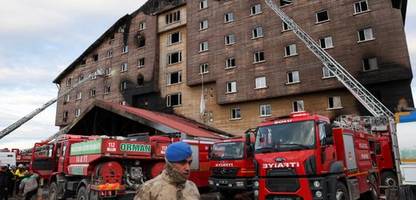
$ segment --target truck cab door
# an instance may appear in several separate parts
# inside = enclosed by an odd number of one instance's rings
[[[333,144],[333,140],[332,129],[329,123],[327,122],[320,121],[319,123],[318,121],[319,140],[320,144],[320,151],[321,151],[320,155],[320,159],[323,169],[325,170],[330,168],[330,164],[335,160],[335,149]]]
[[[67,142],[62,142],[64,143],[60,143],[60,147],[57,151],[57,155],[59,155],[58,160],[58,172],[64,172],[65,174],[65,162],[66,152]]]

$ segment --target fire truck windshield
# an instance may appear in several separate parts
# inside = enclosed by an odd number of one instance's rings
[[[211,159],[214,160],[221,160],[238,159],[242,159],[244,155],[244,143],[242,142],[226,142],[222,143],[217,143],[213,145],[211,153]]]
[[[261,153],[281,151],[299,150],[304,149],[309,149],[314,148],[315,143],[314,128],[314,121],[303,121],[299,122],[294,122],[282,124],[277,124],[263,127],[259,127],[256,138],[255,147],[255,151]]]

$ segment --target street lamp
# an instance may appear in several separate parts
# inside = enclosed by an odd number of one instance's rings
[[[74,85],[74,86],[60,94],[59,96],[50,100],[40,107],[36,109],[22,118],[12,124],[4,129],[0,132],[0,139],[1,139],[22,125],[47,108],[48,107],[53,104],[60,98],[68,94],[74,89],[85,82],[92,79],[93,76],[102,76],[104,75],[104,71],[100,68],[93,73],[89,74],[87,78],[82,80],[75,84]]]

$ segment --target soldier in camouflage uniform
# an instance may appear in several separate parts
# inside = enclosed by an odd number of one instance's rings
[[[170,144],[166,150],[165,158],[166,162],[165,168],[161,174],[154,178],[144,183],[138,190],[134,200],[200,200],[200,195],[198,189],[193,182],[188,180],[190,172],[190,166],[192,162],[192,151],[190,147],[187,143],[181,142],[178,142]]]

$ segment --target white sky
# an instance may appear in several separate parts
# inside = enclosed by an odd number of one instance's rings
[[[57,95],[57,88],[52,82],[57,75],[61,72],[117,20],[126,14],[132,12],[141,6],[146,0],[35,0],[14,0],[10,1],[0,0],[0,119],[0,131]],[[4,138],[0,140],[0,148],[30,148],[34,142],[40,141],[57,132],[58,128],[54,126],[55,120],[56,105],[55,104]],[[406,32],[410,57],[412,62],[412,66],[416,66],[416,1],[408,1],[408,10],[406,22]],[[412,93],[416,92],[415,81],[413,81]]]

